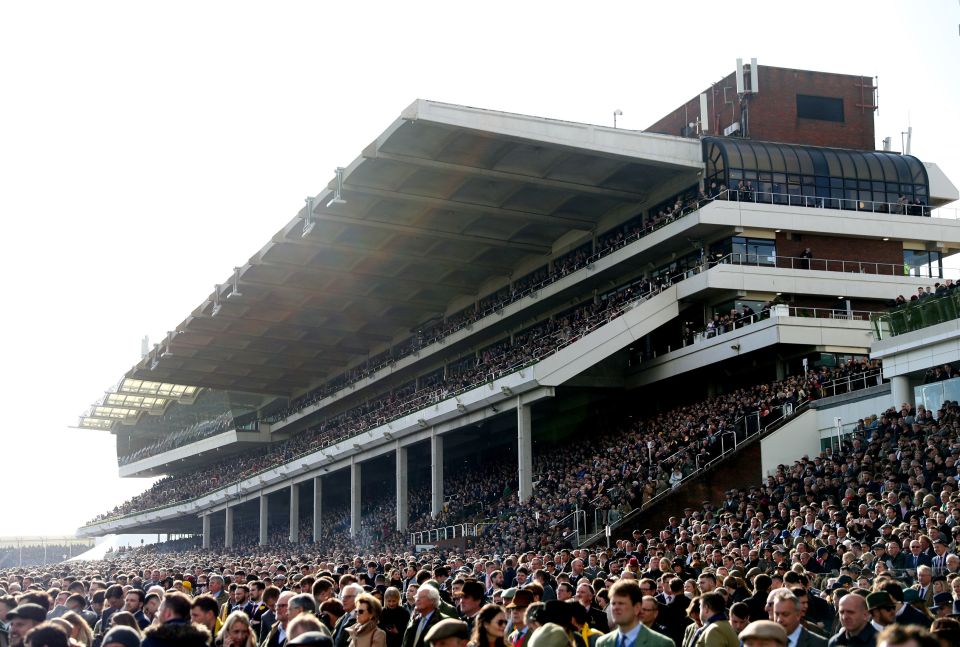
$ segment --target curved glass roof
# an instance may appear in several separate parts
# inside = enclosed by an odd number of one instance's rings
[[[764,173],[775,173],[800,176],[814,176],[884,183],[881,190],[920,195],[928,195],[929,181],[925,167],[916,157],[889,152],[850,150],[765,142],[736,138],[704,137],[703,144],[708,177],[734,169]]]

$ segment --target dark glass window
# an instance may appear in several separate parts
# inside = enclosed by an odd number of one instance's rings
[[[926,278],[943,278],[942,261],[942,253],[937,251],[913,250],[904,250],[904,274],[910,276]]]
[[[718,186],[736,189],[738,181],[752,181],[754,193],[752,199],[773,204],[788,204],[848,209],[903,213],[900,195],[909,203],[927,204],[928,178],[922,163],[915,157],[890,153],[846,150],[742,140],[737,138],[705,137],[703,141],[707,183],[716,182]],[[929,215],[929,210],[916,207],[905,212],[911,215]]]
[[[825,97],[798,94],[796,99],[797,103],[797,117],[804,118],[822,120],[837,122],[844,122],[844,117],[843,100],[839,98]]]

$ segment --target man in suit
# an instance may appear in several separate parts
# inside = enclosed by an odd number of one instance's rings
[[[906,568],[911,569],[919,569],[920,566],[930,566],[932,562],[931,556],[923,552],[921,544],[918,540],[915,539],[910,542],[910,555],[907,556],[906,560]]]
[[[725,612],[726,607],[724,598],[718,593],[711,592],[701,596],[700,603],[700,615],[703,625],[697,632],[693,640],[693,647],[739,647],[740,642],[736,634],[726,617]]]
[[[928,607],[932,606],[933,602],[932,569],[928,566],[920,566],[917,570],[917,582],[912,588],[916,590],[920,600],[926,603]]]
[[[811,632],[801,624],[802,619],[801,604],[798,598],[791,592],[784,590],[779,590],[773,596],[773,620],[785,630],[788,638],[788,647],[826,647],[828,641],[823,637]]]
[[[895,608],[895,616],[894,620],[897,624],[904,625],[917,625],[929,630],[932,621],[927,615],[915,608],[907,602],[905,593],[900,585],[893,581],[887,581],[880,586],[879,590],[887,593],[893,601]],[[918,599],[914,594],[911,594],[912,601]]]
[[[440,601],[440,593],[435,587],[423,583],[418,589],[415,597],[414,608],[414,613],[404,633],[401,647],[424,647],[426,637],[430,630],[444,618],[439,609]]]
[[[754,581],[754,594],[744,600],[750,610],[749,621],[765,620],[769,620],[766,608],[767,598],[773,580],[767,575],[762,573],[755,576]]]
[[[674,642],[669,638],[651,630],[641,623],[643,594],[636,580],[619,580],[610,588],[610,601],[614,622],[618,628],[598,638],[596,647],[674,647]]]
[[[347,647],[350,641],[350,633],[345,630],[357,622],[355,610],[356,599],[363,591],[363,587],[356,583],[345,586],[341,592],[341,600],[344,610],[344,614],[337,622],[334,627],[333,636],[334,647]]]

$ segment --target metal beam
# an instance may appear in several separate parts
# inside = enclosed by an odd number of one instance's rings
[[[353,226],[363,226],[394,231],[405,234],[442,240],[452,240],[475,244],[485,247],[495,246],[508,248],[530,253],[547,254],[551,252],[551,246],[531,243],[522,243],[503,239],[453,232],[444,232],[424,227],[412,225],[406,225],[368,218],[353,218],[335,214],[325,210],[313,215],[313,219]]]
[[[432,301],[414,300],[401,297],[396,298],[392,297],[370,296],[353,292],[348,288],[337,288],[332,290],[326,287],[321,290],[314,290],[309,288],[294,286],[288,286],[281,283],[251,279],[241,276],[240,281],[241,286],[249,285],[284,291],[297,292],[318,296],[341,296],[347,299],[369,301],[375,303],[383,303],[385,307],[390,304],[413,305],[435,311],[445,309],[447,302],[440,299]]]
[[[391,153],[375,150],[371,154],[363,153],[371,159],[381,159],[433,169],[446,172],[463,173],[471,176],[529,184],[547,188],[586,194],[614,199],[636,202],[642,202],[647,198],[644,194],[621,190],[611,189],[575,182],[551,179],[538,176],[513,173],[428,159],[415,156]]]
[[[367,272],[360,272],[349,269],[345,270],[341,269],[309,267],[281,261],[261,260],[251,264],[255,266],[259,264],[289,270],[295,272],[319,276],[344,276],[369,278],[391,284],[411,285],[419,285],[425,287],[435,287],[439,286],[446,287],[469,294],[476,294],[476,285],[446,282],[441,279],[437,280],[424,279],[398,278],[396,274],[392,275],[386,275]],[[424,257],[418,262],[433,262],[433,259]]]
[[[233,308],[223,307],[215,318],[207,313],[200,315],[193,315],[185,322],[188,327],[192,321],[225,321],[248,322],[260,324],[266,324],[271,327],[284,327],[301,332],[305,335],[314,335],[318,331],[334,332],[340,334],[354,336],[360,334],[383,343],[390,343],[396,335],[372,332],[363,328],[345,327],[341,320],[347,319],[341,311],[335,314],[323,314],[324,320],[315,326],[273,319],[265,319],[247,315],[237,315],[230,312]],[[210,334],[230,332],[225,328],[213,329],[208,331],[201,328],[197,332]],[[275,336],[270,338],[293,343],[299,339]],[[314,308],[307,308],[299,312],[311,312],[319,310]],[[405,329],[402,324],[398,324],[396,328]],[[255,309],[248,306],[249,311]]]
[[[341,361],[347,361],[353,358],[354,352],[342,352],[336,355],[336,351],[344,351],[344,345],[338,342],[332,342],[328,344],[278,337],[257,333],[247,333],[236,331],[207,331],[200,329],[195,334],[203,334],[224,339],[234,338],[240,341],[269,339],[290,345],[289,351],[296,347],[302,347],[314,351],[324,352],[329,354],[326,358],[327,362],[334,363]],[[239,350],[235,347],[223,346],[224,349]],[[358,336],[362,333],[352,333],[353,338]]]
[[[258,378],[250,376],[216,375],[192,369],[184,368],[165,367],[161,364],[152,372],[146,367],[134,369],[133,374],[137,379],[160,381],[167,381],[228,391],[236,391],[289,397],[291,393],[304,388],[307,384],[301,383],[292,383],[282,379],[264,378]]]
[[[474,214],[478,216],[489,215],[495,215],[511,219],[523,224],[536,223],[566,226],[591,230],[597,225],[594,221],[577,217],[552,215],[463,202],[447,199],[379,189],[349,182],[344,182],[344,188],[348,191],[369,195],[382,199],[418,203],[433,209],[440,209]]]
[[[385,258],[394,258],[402,261],[417,262],[422,262],[426,261],[456,269],[462,268],[464,264],[464,259],[444,257],[432,251],[423,255],[412,254],[391,250],[386,252],[357,245],[348,244],[338,241],[331,241],[314,236],[308,236],[305,240],[297,234],[297,238],[284,238],[280,236],[275,237],[272,242],[277,245],[286,245],[311,247],[318,252],[325,248],[355,251],[361,254],[376,254]],[[514,270],[511,266],[484,262],[471,259],[470,266],[489,270],[507,276]],[[265,252],[261,252],[256,258],[262,260]],[[303,208],[300,213],[300,218],[302,219],[304,211]],[[389,248],[389,240],[386,244]]]

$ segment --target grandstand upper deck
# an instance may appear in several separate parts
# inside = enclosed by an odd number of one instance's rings
[[[213,388],[290,396],[337,374],[355,360],[368,358],[434,319],[476,302],[490,283],[520,276],[563,248],[573,236],[604,229],[637,214],[644,204],[694,183],[702,165],[697,144],[680,138],[604,128],[417,100],[342,173],[342,184],[309,199],[307,206],[180,325],[156,353],[133,368],[128,376],[185,382]]]

